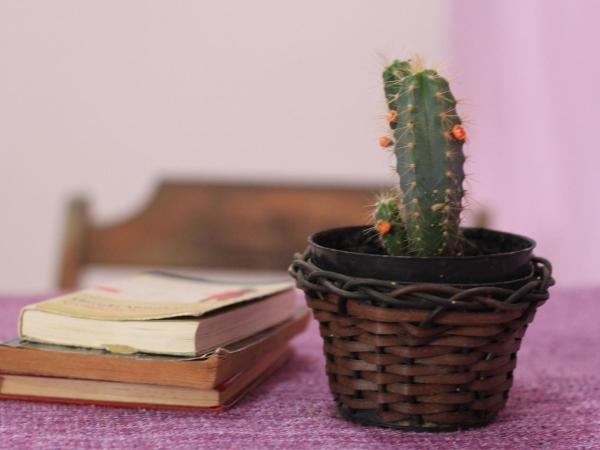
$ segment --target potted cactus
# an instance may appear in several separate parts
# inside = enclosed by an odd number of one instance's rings
[[[380,146],[394,151],[399,179],[399,187],[378,199],[373,212],[373,224],[324,230],[309,237],[309,246],[303,254],[297,254],[290,269],[320,324],[330,388],[341,415],[358,423],[421,431],[441,431],[481,426],[489,423],[506,404],[521,340],[538,307],[548,299],[548,289],[553,283],[550,264],[547,260],[533,256],[534,241],[526,237],[488,229],[460,227],[463,197],[465,132],[447,81],[436,72],[409,61],[395,61],[383,71],[390,134],[379,139]]]

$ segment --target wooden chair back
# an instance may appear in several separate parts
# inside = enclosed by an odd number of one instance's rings
[[[221,182],[190,182],[173,180],[161,183],[146,207],[126,220],[108,225],[96,224],[91,217],[87,201],[83,199],[72,200],[68,208],[65,234],[58,285],[63,289],[77,288],[82,270],[91,265],[170,266],[221,269],[285,270],[291,261],[293,253],[305,249],[307,236],[324,228],[368,223],[375,196],[385,187],[371,186],[356,187],[242,183],[232,184]]]

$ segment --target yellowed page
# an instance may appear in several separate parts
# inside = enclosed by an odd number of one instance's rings
[[[91,319],[114,320],[144,320],[191,316],[197,317],[218,309],[292,289],[292,283],[254,284],[229,284],[172,275],[165,273],[146,273],[138,276],[105,284],[88,289],[64,295],[28,306],[24,309],[35,309],[70,316]]]

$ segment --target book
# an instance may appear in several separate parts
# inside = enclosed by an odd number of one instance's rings
[[[0,373],[110,381],[146,384],[168,385],[200,389],[210,389],[220,385],[249,366],[272,349],[290,340],[305,329],[309,320],[309,312],[305,306],[299,306],[287,321],[234,343],[197,357],[191,357],[145,354],[122,355],[110,353],[103,350],[59,346],[22,341],[18,339],[0,344]]]
[[[131,278],[64,295],[27,306],[22,310],[19,322],[19,337],[24,340],[59,345],[102,349],[116,353],[148,353],[196,356],[218,347],[234,342],[284,321],[292,315],[295,305],[295,294],[291,283],[257,284],[241,284],[217,282],[165,272],[151,272]]]
[[[0,373],[0,399],[13,400],[25,400],[58,403],[90,404],[123,407],[146,408],[185,408],[219,411],[231,406],[286,361],[292,352],[286,343],[273,349],[245,370],[238,373],[221,385],[211,389],[199,389],[174,386],[158,385],[52,377],[6,374]]]

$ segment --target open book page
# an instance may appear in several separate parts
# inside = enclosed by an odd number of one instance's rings
[[[150,272],[133,277],[101,285],[61,296],[26,307],[64,315],[91,319],[114,320],[146,320],[190,316],[197,317],[225,307],[275,294],[292,288],[292,283],[284,282],[263,284],[213,282],[208,280],[164,272]]]

